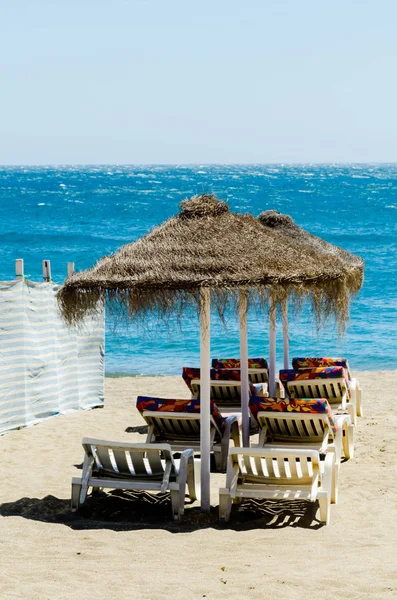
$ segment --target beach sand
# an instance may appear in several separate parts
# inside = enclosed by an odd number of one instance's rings
[[[307,598],[392,599],[397,598],[397,409],[395,399],[396,371],[356,373],[363,389],[365,417],[359,419],[356,431],[355,458],[341,465],[339,504],[331,506],[331,525],[320,527],[310,505],[291,507],[275,516],[267,513],[256,513],[243,505],[227,527],[218,527],[216,508],[206,518],[198,509],[198,503],[186,506],[184,521],[178,524],[171,521],[168,503],[158,505],[114,497],[100,498],[87,506],[84,515],[73,515],[69,509],[71,476],[79,474],[83,456],[81,437],[90,436],[119,441],[144,441],[143,422],[135,407],[136,394],[189,398],[181,377],[146,377],[107,379],[105,408],[59,416],[33,427],[9,433],[0,438],[1,468],[0,499],[0,570],[2,599],[114,599],[131,598],[135,600],[180,599],[298,599]],[[218,489],[225,481],[225,474],[212,474],[212,505],[216,507]]]

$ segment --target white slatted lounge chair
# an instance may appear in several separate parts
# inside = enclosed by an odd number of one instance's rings
[[[354,458],[354,429],[347,415],[341,415],[343,422],[343,427],[337,419],[337,434],[333,434],[327,415],[309,413],[273,413],[262,411],[257,414],[259,429],[259,446],[270,445],[274,447],[284,447],[288,445],[296,447],[302,446],[315,449],[324,454],[329,451],[335,452],[336,467],[340,467],[342,452],[347,459]],[[348,427],[348,432],[344,433]]]
[[[231,450],[229,455],[225,489],[221,488],[219,492],[219,520],[224,522],[229,521],[232,503],[237,503],[246,498],[268,499],[281,501],[290,500],[305,500],[313,502],[319,501],[320,515],[320,521],[328,525],[330,520],[330,507],[331,497],[336,495],[336,490],[332,490],[332,486],[336,484],[333,474],[335,457],[334,453],[327,453],[324,461],[320,461],[320,456],[317,451],[308,449],[294,449],[268,448],[236,448]]]
[[[146,443],[153,443],[164,442],[170,444],[173,451],[179,451],[185,448],[192,448],[195,453],[200,452],[200,413],[143,411],[142,415],[149,427],[147,436]],[[228,416],[224,421],[223,428],[215,420],[211,414],[210,436],[211,450],[214,454],[217,471],[226,471],[227,458],[231,439],[236,447],[240,445],[240,432],[239,428],[238,417],[234,415]]]
[[[163,493],[170,491],[171,497],[173,518],[177,520],[183,515],[185,498],[186,485],[188,485],[188,490],[191,501],[196,499],[194,472],[194,457],[193,450],[189,449],[184,450],[179,461],[174,460],[170,446],[166,444],[144,444],[122,443],[88,438],[84,438],[82,442],[85,452],[82,477],[73,477],[72,482],[72,510],[76,511],[85,502],[89,486],[95,490],[99,488],[157,491]]]
[[[223,412],[229,413],[241,412],[241,388],[240,373],[238,369],[211,369],[210,390],[211,399],[215,401],[219,409]],[[196,399],[200,397],[200,369],[184,367],[182,376],[191,393],[192,399]],[[250,393],[259,396],[267,396],[267,383],[262,383],[254,384],[250,382]]]
[[[317,376],[315,371],[324,370],[326,369],[313,369],[312,373],[303,373],[303,371],[295,371],[295,378],[292,380],[285,380],[285,375],[290,371],[286,370],[280,371],[280,379],[286,388],[287,393],[290,397],[303,398],[326,398],[333,409],[335,414],[337,412],[344,413],[348,413],[351,418],[352,424],[356,424],[356,412],[355,398],[349,395],[348,385],[344,376],[342,367],[332,367],[328,369],[340,370],[343,374],[339,377],[333,377],[329,378]]]
[[[268,383],[268,367],[266,359],[262,358],[248,358],[248,373],[250,382],[254,384],[263,383]],[[229,358],[227,359],[212,359],[212,369],[229,369],[233,370],[240,369],[240,359]]]
[[[293,369],[297,370],[309,368],[314,368],[334,366],[341,366],[345,369],[347,376],[350,389],[355,403],[357,416],[363,416],[363,411],[362,390],[357,379],[353,377],[350,368],[347,358],[337,357],[296,357],[292,359],[292,365]]]
[[[211,397],[222,411],[241,411],[241,381],[223,380],[210,380],[210,393]],[[199,398],[200,396],[200,379],[194,379],[191,383],[192,397]]]

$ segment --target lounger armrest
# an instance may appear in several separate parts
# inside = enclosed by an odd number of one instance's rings
[[[258,397],[268,397],[268,384],[266,383],[254,383],[256,384],[251,384],[251,388],[254,391],[253,396]]]
[[[331,452],[326,454],[325,459],[322,465],[321,474],[322,483],[321,487],[328,492],[331,497],[332,483],[333,479],[335,476],[334,469],[335,471],[335,458],[336,460],[335,453]]]
[[[240,418],[236,415],[229,415],[229,416],[225,418],[225,427],[227,427],[231,428],[234,422],[238,422],[238,418]]]
[[[230,440],[232,438],[235,446],[240,446],[241,441],[240,436],[239,417],[236,415],[229,415],[225,420],[225,425],[223,434],[222,439],[222,444],[225,448],[229,446]],[[227,455],[227,449],[226,452]]]
[[[183,460],[187,462],[190,459],[188,458],[193,458],[194,460],[194,450],[190,448],[189,448],[182,451],[180,459],[181,461]]]

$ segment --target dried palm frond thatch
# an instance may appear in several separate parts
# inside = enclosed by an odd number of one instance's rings
[[[182,202],[180,212],[138,240],[124,246],[112,255],[101,258],[93,268],[74,274],[67,279],[58,296],[62,314],[68,323],[77,323],[88,312],[96,310],[99,301],[106,301],[116,311],[127,311],[131,319],[149,311],[165,314],[172,311],[181,311],[189,305],[197,305],[201,287],[210,287],[213,300],[222,313],[227,302],[235,302],[239,287],[248,290],[251,300],[267,301],[270,294],[276,302],[288,297],[309,298],[317,316],[335,314],[342,329],[348,315],[350,295],[358,290],[362,282],[362,267],[353,269],[337,256],[310,248],[304,239],[291,235],[289,231],[265,226],[251,215],[230,213],[229,206],[212,195],[203,195]]]
[[[292,239],[297,241],[300,245],[307,244],[306,251],[312,250],[316,255],[327,255],[331,258],[340,260],[351,273],[357,284],[357,289],[353,291],[359,291],[363,281],[364,263],[362,258],[326,241],[321,238],[314,235],[297,225],[290,216],[274,210],[268,210],[263,212],[258,216],[258,220],[266,227],[271,228],[283,233]]]

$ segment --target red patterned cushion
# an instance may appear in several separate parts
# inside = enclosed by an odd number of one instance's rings
[[[241,381],[240,369],[210,369],[210,382],[223,381]],[[198,368],[183,367],[182,376],[190,391],[192,392],[191,385],[193,380],[200,380],[200,369]],[[255,386],[260,384],[254,384],[250,383],[250,394],[255,394]]]
[[[295,370],[298,370],[304,368],[329,367],[334,366],[340,366],[345,368],[347,373],[348,379],[351,380],[352,378],[349,366],[348,360],[345,358],[323,357],[299,357],[292,359],[292,365]]]
[[[315,398],[287,398],[283,399],[275,398],[264,398],[252,397],[249,402],[249,407],[254,417],[256,418],[259,411],[274,412],[301,413],[326,414],[334,434],[336,434],[337,426],[330,406],[327,399]]]
[[[212,367],[215,369],[240,369],[240,359],[212,359]],[[265,358],[248,358],[248,367],[251,369],[268,369],[268,365]]]
[[[145,411],[166,412],[173,412],[177,413],[181,412],[192,413],[200,413],[200,399],[195,399],[185,400],[160,398],[154,397],[138,396],[136,405],[138,410],[141,414]],[[219,428],[223,429],[225,421],[215,403],[211,399],[210,406],[210,412]]]
[[[345,378],[345,371],[343,367],[335,367],[309,368],[303,368],[296,370],[290,369],[280,370],[279,375],[280,381],[284,383],[286,382],[300,380],[323,379]]]

